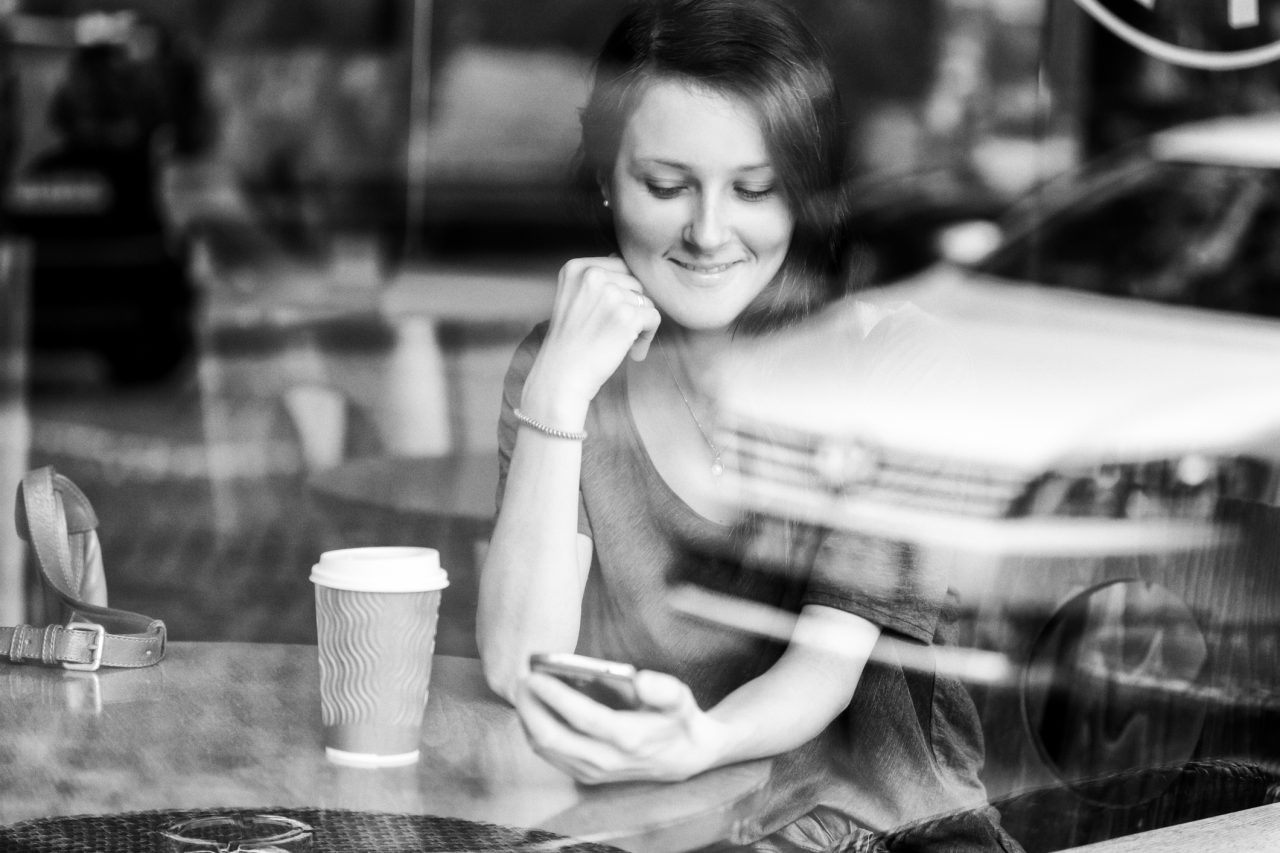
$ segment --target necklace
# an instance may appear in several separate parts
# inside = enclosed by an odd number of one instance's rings
[[[718,477],[723,473],[724,469],[720,451],[713,442],[680,383],[664,345],[660,341],[658,347],[661,352],[669,374],[673,383],[703,440],[712,454],[712,461],[710,469],[712,475]]]

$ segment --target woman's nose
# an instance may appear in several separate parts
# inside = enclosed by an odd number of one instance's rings
[[[722,201],[708,195],[697,197],[690,215],[690,220],[685,229],[685,240],[693,248],[703,253],[711,252],[723,245],[729,240],[730,230],[727,212]]]

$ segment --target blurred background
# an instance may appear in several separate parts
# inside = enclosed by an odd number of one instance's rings
[[[323,543],[459,531],[459,555],[481,539],[501,375],[513,345],[546,312],[559,263],[599,245],[564,188],[593,52],[623,6],[613,0],[127,0],[0,0],[0,226],[5,236],[5,478],[50,462],[83,486],[98,506],[112,586],[119,603],[166,617],[176,638],[311,639],[305,572]],[[1111,34],[1066,0],[794,0],[828,42],[845,97],[855,192],[855,288],[904,276],[935,261],[945,225],[994,217],[1039,182],[1170,125],[1213,115],[1263,111],[1278,100],[1273,66],[1210,74],[1154,60]],[[1268,41],[1269,19],[1243,31],[1222,17],[1116,0],[1114,12],[1202,47]],[[373,461],[412,458],[446,480],[395,501],[361,493],[393,489]],[[13,576],[0,596],[7,619],[32,602]],[[354,464],[358,481],[316,488],[317,474]],[[470,489],[475,511],[451,515],[452,489]]]
[[[548,312],[559,264],[601,246],[566,187],[593,53],[625,4],[610,0],[0,0],[0,486],[10,495],[23,470],[50,463],[86,491],[96,508],[113,605],[165,619],[172,639],[314,642],[314,612],[307,572],[322,549],[363,544],[425,544],[440,548],[454,583],[446,596],[440,650],[473,655],[474,572],[492,521],[500,383],[513,347]],[[984,257],[1006,216],[1025,226],[1064,193],[1080,229],[1045,244],[1026,226],[994,274],[1245,314],[1280,315],[1270,260],[1279,163],[1253,157],[1267,182],[1168,173],[1135,204],[1107,206],[1113,189],[1135,185],[1128,167],[1095,179],[1091,164],[1139,152],[1153,133],[1201,119],[1265,114],[1280,107],[1280,70],[1267,61],[1217,71],[1185,66],[1137,49],[1068,0],[792,0],[828,43],[846,103],[854,215],[850,291],[897,281],[944,261]],[[1181,4],[1111,0],[1100,5],[1117,19],[1171,44],[1223,56],[1275,43],[1280,21],[1268,3]],[[1163,239],[1193,225],[1216,237],[1221,270],[1239,270],[1223,247],[1248,246],[1249,285],[1205,286],[1204,265],[1146,291],[1098,272],[1082,284],[1048,279],[1079,277],[1079,247],[1109,244],[1088,258],[1089,270],[1116,271],[1131,223]],[[0,625],[38,619],[45,606],[16,536],[0,524]],[[1234,633],[1228,639],[1266,665],[1277,658],[1274,611],[1263,612],[1270,634]],[[1021,627],[989,607],[969,632],[997,647]],[[1186,197],[1203,209],[1194,223],[1160,224],[1153,214]],[[1252,683],[1251,721],[1275,710],[1273,680]],[[1158,732],[1156,753],[1185,759],[1195,742]],[[1254,150],[1280,151],[1280,128],[1272,128]],[[1051,625],[1088,622],[1091,613],[1067,613]],[[1064,734],[1059,759],[1080,745]],[[1274,541],[1257,560],[1275,562]],[[1021,750],[1005,766],[1033,760]]]
[[[317,497],[307,478],[360,458],[460,459],[489,479],[501,375],[514,344],[546,312],[559,263],[599,245],[565,188],[593,53],[624,4],[595,0],[335,0],[96,2],[4,1],[0,29],[0,151],[8,277],[27,293],[6,306],[14,420],[5,480],[27,467],[52,463],[87,490],[101,514],[104,547],[116,602],[167,618],[174,638],[308,640],[312,634],[305,573],[324,541],[432,535],[424,520],[472,535],[481,520],[367,506],[355,492]],[[858,272],[867,282],[905,273],[930,261],[932,232],[942,221],[988,214],[1043,174],[1064,168],[1080,154],[1091,34],[1081,15],[1035,2],[807,1],[803,10],[829,39],[849,112],[849,146],[867,190],[859,195],[858,227],[866,250]],[[12,581],[0,598],[11,615],[23,597]],[[357,500],[364,515],[333,503]]]
[[[49,463],[81,484],[96,503],[115,601],[166,618],[174,638],[310,640],[313,632],[305,573],[326,544],[401,539],[453,542],[450,560],[473,562],[486,530],[500,380],[514,343],[546,312],[559,263],[599,245],[564,188],[593,52],[623,6],[612,0],[0,0],[0,157],[5,376],[4,480]],[[1066,0],[794,0],[828,42],[846,100],[855,203],[854,288],[896,279],[933,263],[948,225],[991,219],[1042,181],[1181,121],[1268,110],[1279,98],[1273,65],[1210,73],[1156,60],[1116,37]],[[1223,14],[1113,0],[1114,14],[1192,46],[1232,50],[1268,43],[1275,23],[1260,13],[1247,29]],[[7,620],[35,605],[26,580],[10,571],[0,601]],[[21,552],[6,532],[5,564]]]

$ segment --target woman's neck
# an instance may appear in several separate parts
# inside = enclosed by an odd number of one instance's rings
[[[690,330],[673,324],[659,331],[657,345],[665,348],[667,356],[678,365],[685,377],[699,390],[704,389],[717,368],[733,349],[735,340],[730,330],[716,330],[712,331]]]

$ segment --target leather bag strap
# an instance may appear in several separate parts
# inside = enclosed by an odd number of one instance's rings
[[[133,668],[153,665],[163,659],[167,636],[164,622],[147,616],[81,600],[81,590],[91,566],[83,549],[71,548],[70,537],[77,534],[93,534],[99,522],[86,496],[68,479],[47,466],[27,473],[19,486],[15,512],[18,534],[31,546],[45,586],[55,594],[71,614],[67,625],[0,627],[0,658],[7,656],[12,663],[38,663],[76,670],[97,670],[100,666]],[[88,540],[96,547],[96,534]]]

